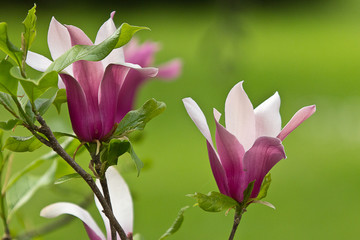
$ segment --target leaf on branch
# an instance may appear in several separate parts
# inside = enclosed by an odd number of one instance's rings
[[[45,173],[45,174],[39,177],[37,176],[25,175],[20,178],[12,187],[8,189],[7,194],[6,194],[9,212],[8,215],[9,220],[15,212],[22,206],[30,200],[37,190],[44,186],[51,184],[54,180],[55,174],[57,167],[57,161],[54,161],[50,167]]]
[[[145,166],[144,165],[143,162],[139,159],[134,150],[132,145],[131,144],[130,142],[130,148],[128,149],[128,153],[129,152],[131,157],[134,162],[137,169],[138,177],[140,174],[141,169]]]
[[[13,67],[13,66],[10,62],[6,60],[2,60],[0,63],[0,90],[1,92],[10,94],[13,96],[17,96],[18,84],[18,80],[11,75],[10,72],[10,71]]]
[[[3,22],[1,22],[0,25],[0,50],[2,51],[17,63],[17,64],[20,68],[22,63],[23,52],[12,44],[8,38],[7,29],[7,23]]]
[[[43,145],[42,144],[35,136],[23,137],[16,136],[12,136],[7,139],[3,148],[5,148],[11,151],[16,152],[31,152],[41,147]]]
[[[34,7],[28,11],[28,15],[26,17],[23,22],[22,22],[25,28],[25,32],[22,35],[22,49],[23,49],[25,53],[29,50],[35,38],[36,34],[36,22],[37,18],[35,14],[36,10],[36,4],[34,4]]]
[[[103,59],[110,54],[113,49],[121,47],[130,41],[131,37],[138,31],[143,29],[147,29],[146,27],[142,27],[132,26],[126,23],[124,23],[109,37],[99,44],[97,45],[76,45],[74,46],[54,61],[49,67],[46,72],[54,71],[59,72],[61,71],[71,64],[75,62],[80,60],[95,61],[99,61]]]
[[[10,70],[10,74],[15,78],[19,80],[25,92],[29,98],[32,103],[49,89],[53,87],[53,88],[57,88],[58,78],[58,76],[57,72],[53,71],[44,73],[39,77],[35,79],[23,78],[18,67],[14,67]]]
[[[257,195],[256,200],[260,200],[266,197],[267,196],[267,192],[270,186],[271,182],[271,175],[269,172],[265,177],[262,183],[258,196]]]
[[[15,107],[12,99],[10,95],[2,92],[0,92],[0,104],[4,106],[8,111],[12,111],[13,113],[17,112],[15,110]]]
[[[67,102],[66,90],[64,89],[59,89],[56,94],[55,101],[54,99],[53,103],[55,106],[57,110],[58,114],[60,114],[61,110],[61,108],[62,104]]]
[[[114,134],[116,136],[124,135],[130,132],[137,130],[143,130],[146,124],[153,118],[159,115],[160,114],[164,111],[166,107],[165,103],[157,101],[155,99],[151,99],[144,103],[144,104],[141,108],[128,112],[119,124]]]
[[[189,194],[186,196],[191,197],[197,199],[198,204],[200,208],[206,211],[211,212],[218,212],[227,210],[232,208],[236,208],[240,204],[238,202],[230,197],[225,195],[221,193],[212,191],[213,192],[210,192],[206,195],[201,193]]]
[[[111,139],[111,140],[108,144],[106,149],[102,155],[102,162],[106,162],[108,166],[117,165],[118,159],[120,156],[129,151],[130,146],[130,142],[128,140],[124,139]]]
[[[241,202],[242,206],[246,208],[249,203],[249,200],[254,187],[255,180],[249,183],[247,188],[244,190],[243,195],[243,201]]]
[[[180,228],[183,222],[184,218],[184,213],[189,207],[187,206],[185,207],[183,207],[178,213],[178,215],[174,222],[171,226],[159,239],[159,240],[163,240],[177,232]]]
[[[66,175],[65,175],[57,179],[56,180],[54,183],[55,184],[59,184],[69,181],[73,179],[77,179],[82,178],[78,173],[74,173]]]
[[[0,128],[6,131],[12,130],[15,126],[21,123],[22,123],[22,121],[17,119],[11,119],[5,122],[0,122]]]

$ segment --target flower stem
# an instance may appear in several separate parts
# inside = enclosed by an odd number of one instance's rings
[[[123,229],[116,219],[114,215],[110,206],[109,205],[90,174],[88,173],[76,162],[73,159],[62,147],[55,137],[53,133],[46,123],[44,119],[38,114],[36,114],[36,120],[40,123],[41,127],[36,130],[46,136],[48,140],[45,144],[51,148],[69,164],[86,182],[92,190],[102,206],[104,214],[106,215],[109,220],[111,225],[115,228],[119,235],[122,240],[126,240],[128,239]],[[35,135],[37,138],[39,137]]]
[[[239,209],[237,208],[235,212],[234,221],[231,233],[229,237],[229,240],[233,240],[237,229],[239,224],[242,217],[242,215],[244,211],[244,209],[240,208]]]

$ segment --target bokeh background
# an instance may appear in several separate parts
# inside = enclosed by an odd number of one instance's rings
[[[278,90],[282,100],[281,111],[284,126],[298,109],[306,105],[317,104],[317,112],[283,141],[288,158],[282,161],[271,171],[273,181],[266,199],[278,208],[274,210],[261,205],[251,205],[245,214],[235,239],[358,239],[360,235],[360,161],[359,157],[360,131],[360,0],[279,1],[275,0],[239,1],[232,0],[222,1],[87,1],[37,1],[38,34],[32,50],[50,57],[45,41],[51,16],[55,16],[61,23],[80,26],[93,40],[98,29],[113,10],[117,11],[114,20],[118,26],[123,22],[150,27],[152,31],[143,31],[136,35],[141,41],[150,40],[160,42],[163,49],[156,55],[156,63],[162,63],[175,57],[181,58],[183,62],[183,74],[174,82],[150,81],[142,88],[137,99],[137,106],[152,97],[167,103],[167,111],[149,123],[144,132],[134,145],[137,154],[147,165],[138,178],[130,166],[128,157],[121,158],[122,174],[129,184],[134,198],[135,214],[135,233],[141,233],[145,239],[158,239],[172,223],[181,207],[194,205],[194,200],[184,195],[199,192],[206,193],[217,189],[209,165],[205,141],[185,111],[181,99],[190,96],[200,105],[208,119],[210,129],[215,130],[212,114],[213,106],[223,113],[225,98],[231,87],[241,80],[245,80],[244,87],[255,107]],[[79,179],[59,185],[54,185],[41,189],[19,212],[10,224],[14,233],[20,233],[22,229],[33,229],[50,221],[39,216],[40,210],[47,205],[59,201],[81,202],[89,192],[88,187]],[[232,226],[233,212],[226,216],[222,213],[207,213],[196,207],[191,207],[185,213],[185,220],[182,227],[171,239],[227,239]],[[22,29],[21,23],[33,2],[14,1],[4,4],[0,9],[0,21],[8,21],[10,40],[19,45],[19,36]],[[36,239],[87,239],[81,222],[75,218],[69,225]],[[71,132],[66,105],[59,117],[54,108],[46,114],[46,119],[55,129]],[[29,154],[16,154],[13,166],[13,173],[48,151],[44,146],[37,152]],[[95,207],[93,203],[88,208],[101,226],[101,219]],[[84,154],[76,160],[85,166],[88,164],[88,157]],[[1,109],[0,120],[5,120],[8,115]],[[27,134],[22,130],[17,128],[14,134]],[[67,167],[62,163],[61,170],[66,173]]]

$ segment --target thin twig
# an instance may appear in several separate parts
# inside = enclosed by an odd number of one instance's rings
[[[37,130],[43,134],[47,137],[51,148],[69,164],[86,182],[92,190],[96,196],[103,207],[103,211],[109,220],[111,225],[114,227],[119,234],[121,240],[126,240],[128,239],[123,229],[116,219],[109,205],[99,189],[95,183],[91,175],[85,171],[82,167],[77,164],[73,159],[61,146],[55,137],[53,133],[46,123],[44,119],[38,114],[36,114],[36,119],[42,126]]]
[[[229,237],[229,240],[233,240],[237,229],[241,219],[243,213],[243,209],[240,209],[236,208],[235,212],[234,221],[231,233]]]

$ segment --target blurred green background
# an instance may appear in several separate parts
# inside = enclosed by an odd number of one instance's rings
[[[122,2],[77,4],[68,2],[38,3],[38,34],[32,50],[50,57],[46,42],[47,31],[51,16],[55,16],[61,23],[75,25],[84,30],[94,40],[98,28],[108,18],[111,11],[116,10],[115,21],[118,26],[123,22],[151,27],[151,32],[144,31],[136,35],[141,39],[157,41],[162,44],[162,50],[157,54],[156,63],[162,63],[175,57],[180,57],[184,63],[182,75],[175,82],[150,81],[140,90],[137,106],[152,97],[167,103],[167,110],[147,126],[141,139],[134,144],[137,154],[147,165],[138,179],[134,171],[122,171],[133,193],[135,208],[135,233],[140,233],[147,239],[158,239],[173,222],[179,209],[187,205],[192,206],[195,201],[184,195],[196,192],[206,193],[217,189],[209,165],[205,141],[185,111],[181,99],[190,96],[198,103],[207,117],[212,133],[215,128],[212,116],[213,106],[223,113],[225,98],[231,87],[241,80],[245,80],[244,88],[255,107],[278,90],[282,100],[281,113],[284,126],[298,109],[309,104],[317,104],[317,112],[286,139],[284,145],[288,158],[282,161],[271,171],[273,181],[266,200],[278,207],[275,211],[262,205],[251,205],[242,220],[235,239],[358,239],[360,235],[360,161],[359,157],[360,135],[360,0],[318,1],[264,1],[225,2],[187,1],[179,3]],[[81,202],[90,190],[80,179],[66,183],[41,189],[21,210],[10,224],[14,232],[37,227],[50,221],[39,216],[40,210],[47,205],[59,201]],[[185,220],[181,229],[171,239],[227,239],[232,226],[233,212],[226,216],[222,213],[207,213],[196,207],[191,207],[185,214]],[[22,29],[21,23],[32,4],[13,2],[0,8],[0,21],[8,22],[11,41],[19,45],[19,36]],[[66,226],[38,239],[87,239],[81,222],[77,219]],[[54,108],[46,114],[46,119],[56,130],[71,131],[65,105],[59,118]],[[21,168],[48,150],[44,146],[39,152],[15,155],[13,171]],[[103,225],[93,203],[89,209],[100,225]],[[88,161],[87,154],[76,159],[86,167]],[[8,115],[1,108],[0,121],[6,120]],[[14,134],[25,134],[25,130],[17,129]],[[121,162],[130,162],[126,157]]]

